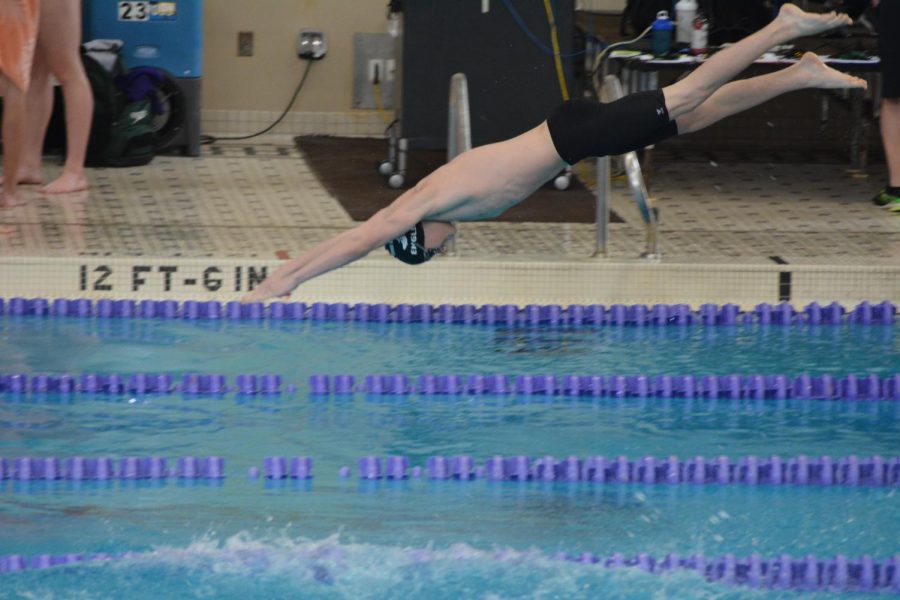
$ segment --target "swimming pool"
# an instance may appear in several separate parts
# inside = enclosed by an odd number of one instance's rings
[[[0,320],[0,373],[31,376],[99,374],[170,374],[172,387],[143,393],[71,391],[42,391],[30,383],[20,389],[6,379],[0,395],[0,457],[148,457],[221,457],[225,478],[0,480],[0,556],[109,554],[113,559],[1,573],[0,588],[8,597],[66,595],[77,589],[83,597],[287,597],[712,597],[794,597],[797,591],[708,583],[693,570],[604,569],[603,561],[619,553],[627,559],[646,553],[661,565],[667,555],[777,559],[868,555],[884,565],[898,552],[900,501],[897,485],[708,484],[546,480],[435,479],[426,474],[398,479],[361,479],[356,462],[364,456],[404,456],[411,466],[426,467],[431,456],[468,456],[481,466],[491,456],[618,457],[731,457],[894,457],[900,454],[900,405],[890,393],[881,400],[812,397],[757,395],[744,386],[737,395],[681,392],[623,393],[523,393],[516,380],[522,375],[643,376],[751,376],[821,377],[872,376],[885,383],[900,370],[896,324],[809,324],[800,311],[789,325],[762,324],[758,311],[734,324],[703,325],[695,312],[689,324],[658,324],[572,323],[570,308],[558,319],[529,319],[523,308],[512,321],[418,322],[335,320],[342,310],[305,308],[301,318],[227,318],[184,319],[184,304],[175,318],[101,317],[95,305],[87,317],[6,313]],[[413,385],[432,375],[503,375],[508,391],[374,393],[365,383],[372,374],[403,374]],[[312,456],[312,479],[266,479],[265,459]],[[196,392],[173,389],[188,374],[220,375],[232,389]],[[239,376],[279,374],[278,393],[234,391]],[[356,377],[350,394],[332,385],[342,374]],[[309,385],[314,376],[327,376],[332,383],[326,393]],[[841,591],[810,590],[803,597],[833,597]]]

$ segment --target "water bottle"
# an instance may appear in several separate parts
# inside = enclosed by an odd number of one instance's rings
[[[655,20],[652,25],[652,53],[657,56],[663,56],[669,53],[672,44],[673,24],[669,16],[668,11],[663,10],[658,12]]]
[[[698,6],[696,0],[679,0],[675,6],[675,12],[677,25],[676,32],[676,43],[681,44],[689,45],[691,41],[694,21]]]
[[[699,55],[708,53],[708,21],[702,12],[698,12],[694,19],[690,50],[692,55]]]

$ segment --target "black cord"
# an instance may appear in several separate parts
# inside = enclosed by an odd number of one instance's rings
[[[219,137],[208,135],[201,135],[201,144],[206,145],[214,143],[221,140],[232,141],[244,140],[253,138],[268,132],[280,123],[290,110],[304,85],[311,68],[314,61],[307,59],[307,66],[299,83],[295,90],[291,99],[287,107],[279,117],[270,125],[264,129],[256,133],[244,136],[230,137]]]

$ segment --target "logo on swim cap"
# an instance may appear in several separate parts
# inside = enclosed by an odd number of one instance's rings
[[[426,249],[424,245],[424,231],[421,221],[415,225],[415,226],[405,233],[392,240],[385,245],[385,249],[394,257],[407,264],[414,265],[421,264],[429,260],[435,255],[436,251]]]

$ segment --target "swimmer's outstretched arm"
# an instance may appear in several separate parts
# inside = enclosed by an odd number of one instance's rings
[[[410,229],[424,217],[428,210],[428,203],[418,198],[414,188],[400,196],[389,206],[379,211],[364,223],[318,244],[298,257],[285,263],[253,290],[242,298],[243,303],[263,301],[270,298],[287,295],[304,282],[359,259]]]

